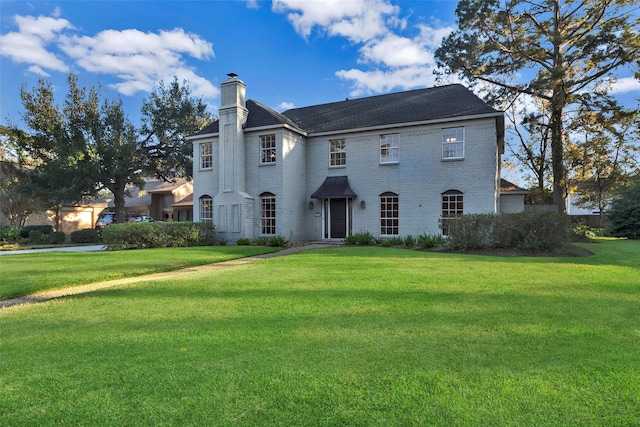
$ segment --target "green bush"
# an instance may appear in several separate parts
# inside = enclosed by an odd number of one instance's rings
[[[29,244],[41,244],[43,240],[43,234],[37,229],[31,229],[28,234]]]
[[[407,235],[404,239],[404,245],[410,248],[416,246],[416,239],[411,235]]]
[[[529,250],[550,250],[564,247],[569,242],[570,228],[570,221],[569,216],[552,212],[528,212],[524,213],[497,215],[486,214],[464,215],[448,222],[448,243],[452,248],[465,250],[491,248],[503,248]]]
[[[405,239],[402,238],[402,237],[397,236],[390,238],[382,239],[382,242],[383,246],[387,247],[396,246],[401,246],[405,244]]]
[[[214,226],[212,222],[198,222],[198,227],[200,230],[200,245],[205,246],[211,246],[216,244],[215,236],[215,230]]]
[[[609,225],[606,231],[608,235],[616,237],[625,237],[631,239],[640,239],[640,180],[622,189],[618,195],[611,203],[608,214]]]
[[[32,225],[30,226],[26,226],[21,229],[20,230],[20,237],[27,238],[28,238],[30,233],[32,230],[36,230],[43,234],[50,235],[53,231],[53,226],[51,225]]]
[[[367,231],[362,231],[364,232],[359,232],[352,235],[348,236],[344,239],[344,244],[361,245],[365,246],[368,245],[373,245],[377,243],[377,242],[373,234]]]
[[[140,222],[134,223],[113,224],[103,229],[102,240],[110,250],[144,248],[173,247],[183,247],[213,244],[213,225],[209,223],[177,222]]]
[[[284,236],[278,235],[279,236],[274,236],[269,238],[268,242],[268,246],[282,247],[286,245],[287,244],[287,240]]]
[[[269,242],[269,239],[265,237],[260,237],[256,239],[255,240],[255,245],[260,246],[267,246]]]
[[[72,232],[70,238],[71,243],[101,243],[100,235],[99,231],[94,229],[88,228],[89,229],[84,229]]]
[[[247,238],[240,238],[242,239],[238,239],[236,243],[238,244],[236,245],[247,246],[252,245],[252,243],[251,239]]]
[[[52,244],[61,244],[65,242],[66,238],[66,236],[64,232],[60,231],[55,231],[57,232],[52,232],[49,236],[49,243]]]
[[[16,243],[18,238],[20,237],[20,230],[9,226],[0,226],[0,245],[5,243],[10,244]]]
[[[433,235],[424,233],[418,237],[418,246],[427,249],[436,247],[441,246],[445,243],[445,239],[442,235],[436,234]]]

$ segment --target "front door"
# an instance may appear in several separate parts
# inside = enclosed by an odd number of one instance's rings
[[[330,238],[342,238],[346,237],[347,233],[347,213],[346,208],[347,206],[346,199],[330,199]]]

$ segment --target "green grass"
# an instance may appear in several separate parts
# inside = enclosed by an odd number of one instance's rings
[[[130,285],[0,311],[0,425],[83,425],[146,426],[179,425],[263,426],[410,425],[528,426],[575,425],[640,425],[640,242],[605,241],[586,246],[597,255],[584,258],[518,258],[429,253],[377,247],[328,248],[264,260],[221,270],[189,274],[176,279]]]
[[[4,299],[31,294],[36,292],[65,287],[168,271],[240,258],[274,251],[274,248],[260,247],[218,247],[205,246],[199,247],[126,251],[110,251],[78,253],[70,252],[50,252],[27,254],[6,255],[0,256],[0,299]]]

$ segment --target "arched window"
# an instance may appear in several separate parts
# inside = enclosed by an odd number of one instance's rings
[[[200,222],[213,222],[213,200],[209,195],[205,195],[200,197],[199,202],[200,200]]]
[[[456,219],[462,215],[463,215],[463,192],[456,190],[448,190],[442,194],[442,227],[443,235],[448,235],[449,231],[449,222]]]
[[[381,235],[399,235],[399,209],[398,194],[391,192],[385,192],[380,195],[380,229]]]
[[[276,235],[276,198],[274,194],[269,192],[265,192],[260,195],[261,219],[261,235]]]

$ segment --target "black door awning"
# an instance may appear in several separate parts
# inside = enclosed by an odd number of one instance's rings
[[[338,176],[334,177],[327,177],[323,183],[311,196],[311,198],[319,199],[344,198],[356,198],[357,196],[350,187],[349,185],[347,176]]]

